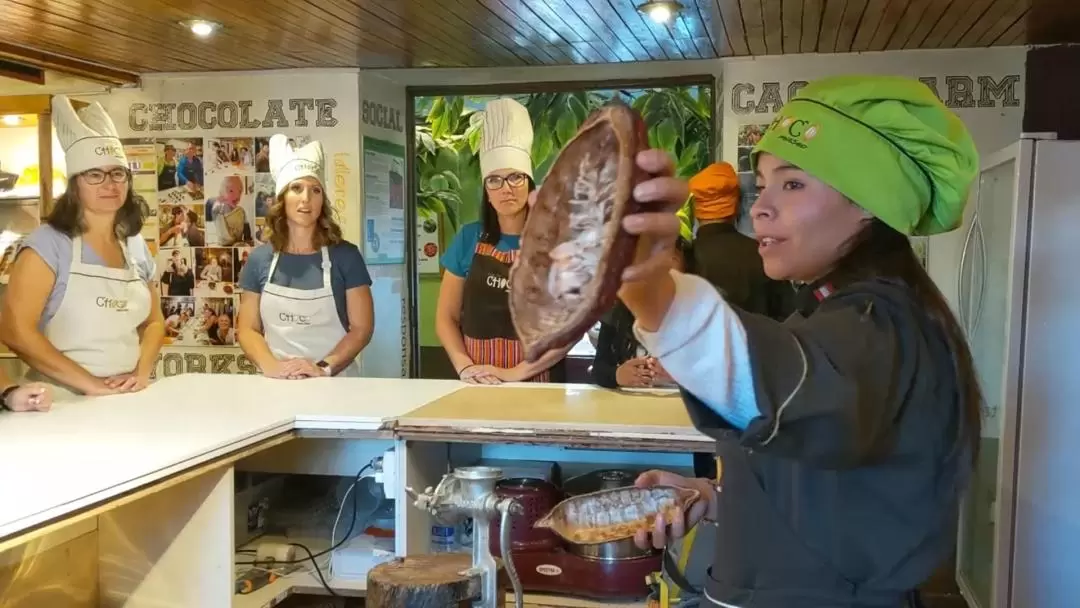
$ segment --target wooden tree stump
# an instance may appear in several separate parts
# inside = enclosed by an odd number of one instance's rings
[[[471,556],[466,554],[435,554],[431,555],[418,555],[395,559],[377,566],[368,573],[365,608],[470,608],[474,599],[479,599],[481,592],[480,576],[465,577],[460,573],[471,567]],[[505,606],[505,573],[499,559],[499,590],[497,606]]]

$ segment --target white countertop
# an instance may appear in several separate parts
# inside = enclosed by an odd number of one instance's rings
[[[332,378],[292,381],[242,375],[188,374],[161,379],[140,393],[93,398],[77,397],[56,403],[49,413],[0,414],[0,539],[104,501],[293,429],[332,430],[376,430],[392,425],[434,425],[455,429],[479,427],[511,436],[518,427],[576,429],[587,435],[614,435],[638,439],[682,437],[691,440],[710,441],[694,430],[679,399],[652,395],[621,395],[588,385],[511,384],[460,391],[469,386],[455,380]]]
[[[191,374],[161,379],[141,393],[82,399],[57,403],[50,413],[0,414],[0,539],[44,522],[113,497],[294,428],[373,430],[416,408],[465,386],[458,381],[340,378],[297,381],[275,380],[257,376]]]

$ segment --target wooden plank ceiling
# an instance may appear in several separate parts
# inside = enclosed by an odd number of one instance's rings
[[[1037,14],[1044,28],[1050,23],[1059,37],[1077,36],[1080,22],[1059,18],[1080,4],[1080,0],[680,0],[684,8],[670,24],[657,25],[634,8],[643,0],[261,0],[0,0],[0,57],[12,58],[44,53],[87,61],[131,73],[326,67],[516,66],[690,59],[789,53],[867,51],[924,48],[979,47],[1033,43],[1031,22]],[[177,23],[195,18],[219,22],[224,29],[207,39],[198,39]],[[1039,3],[1058,6],[1039,13]]]

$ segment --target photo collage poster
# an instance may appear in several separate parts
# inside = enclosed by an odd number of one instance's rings
[[[269,137],[178,137],[153,139],[127,139],[123,141],[132,171],[133,186],[147,219],[142,233],[157,261],[157,276],[166,331],[165,345],[186,347],[235,347],[240,274],[252,248],[267,241],[269,234],[265,219],[274,198],[274,183],[269,171]],[[291,137],[294,147],[308,143],[309,137]]]

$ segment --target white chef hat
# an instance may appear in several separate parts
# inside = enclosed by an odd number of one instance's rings
[[[518,102],[509,98],[499,98],[488,103],[483,113],[483,125],[479,155],[481,175],[485,177],[494,171],[501,169],[515,169],[532,177],[533,173],[531,154],[533,139],[533,130],[530,117],[526,108]]]
[[[282,134],[276,134],[269,139],[269,162],[271,173],[275,182],[275,196],[280,196],[292,181],[305,177],[311,177],[317,179],[324,189],[326,182],[324,176],[324,155],[322,145],[317,141],[312,141],[300,148],[294,150],[290,144],[288,137]]]
[[[128,167],[128,162],[114,123],[99,103],[94,102],[76,113],[69,99],[62,95],[55,95],[52,100],[52,118],[57,137],[64,151],[68,175],[73,176],[92,169],[114,166]]]

